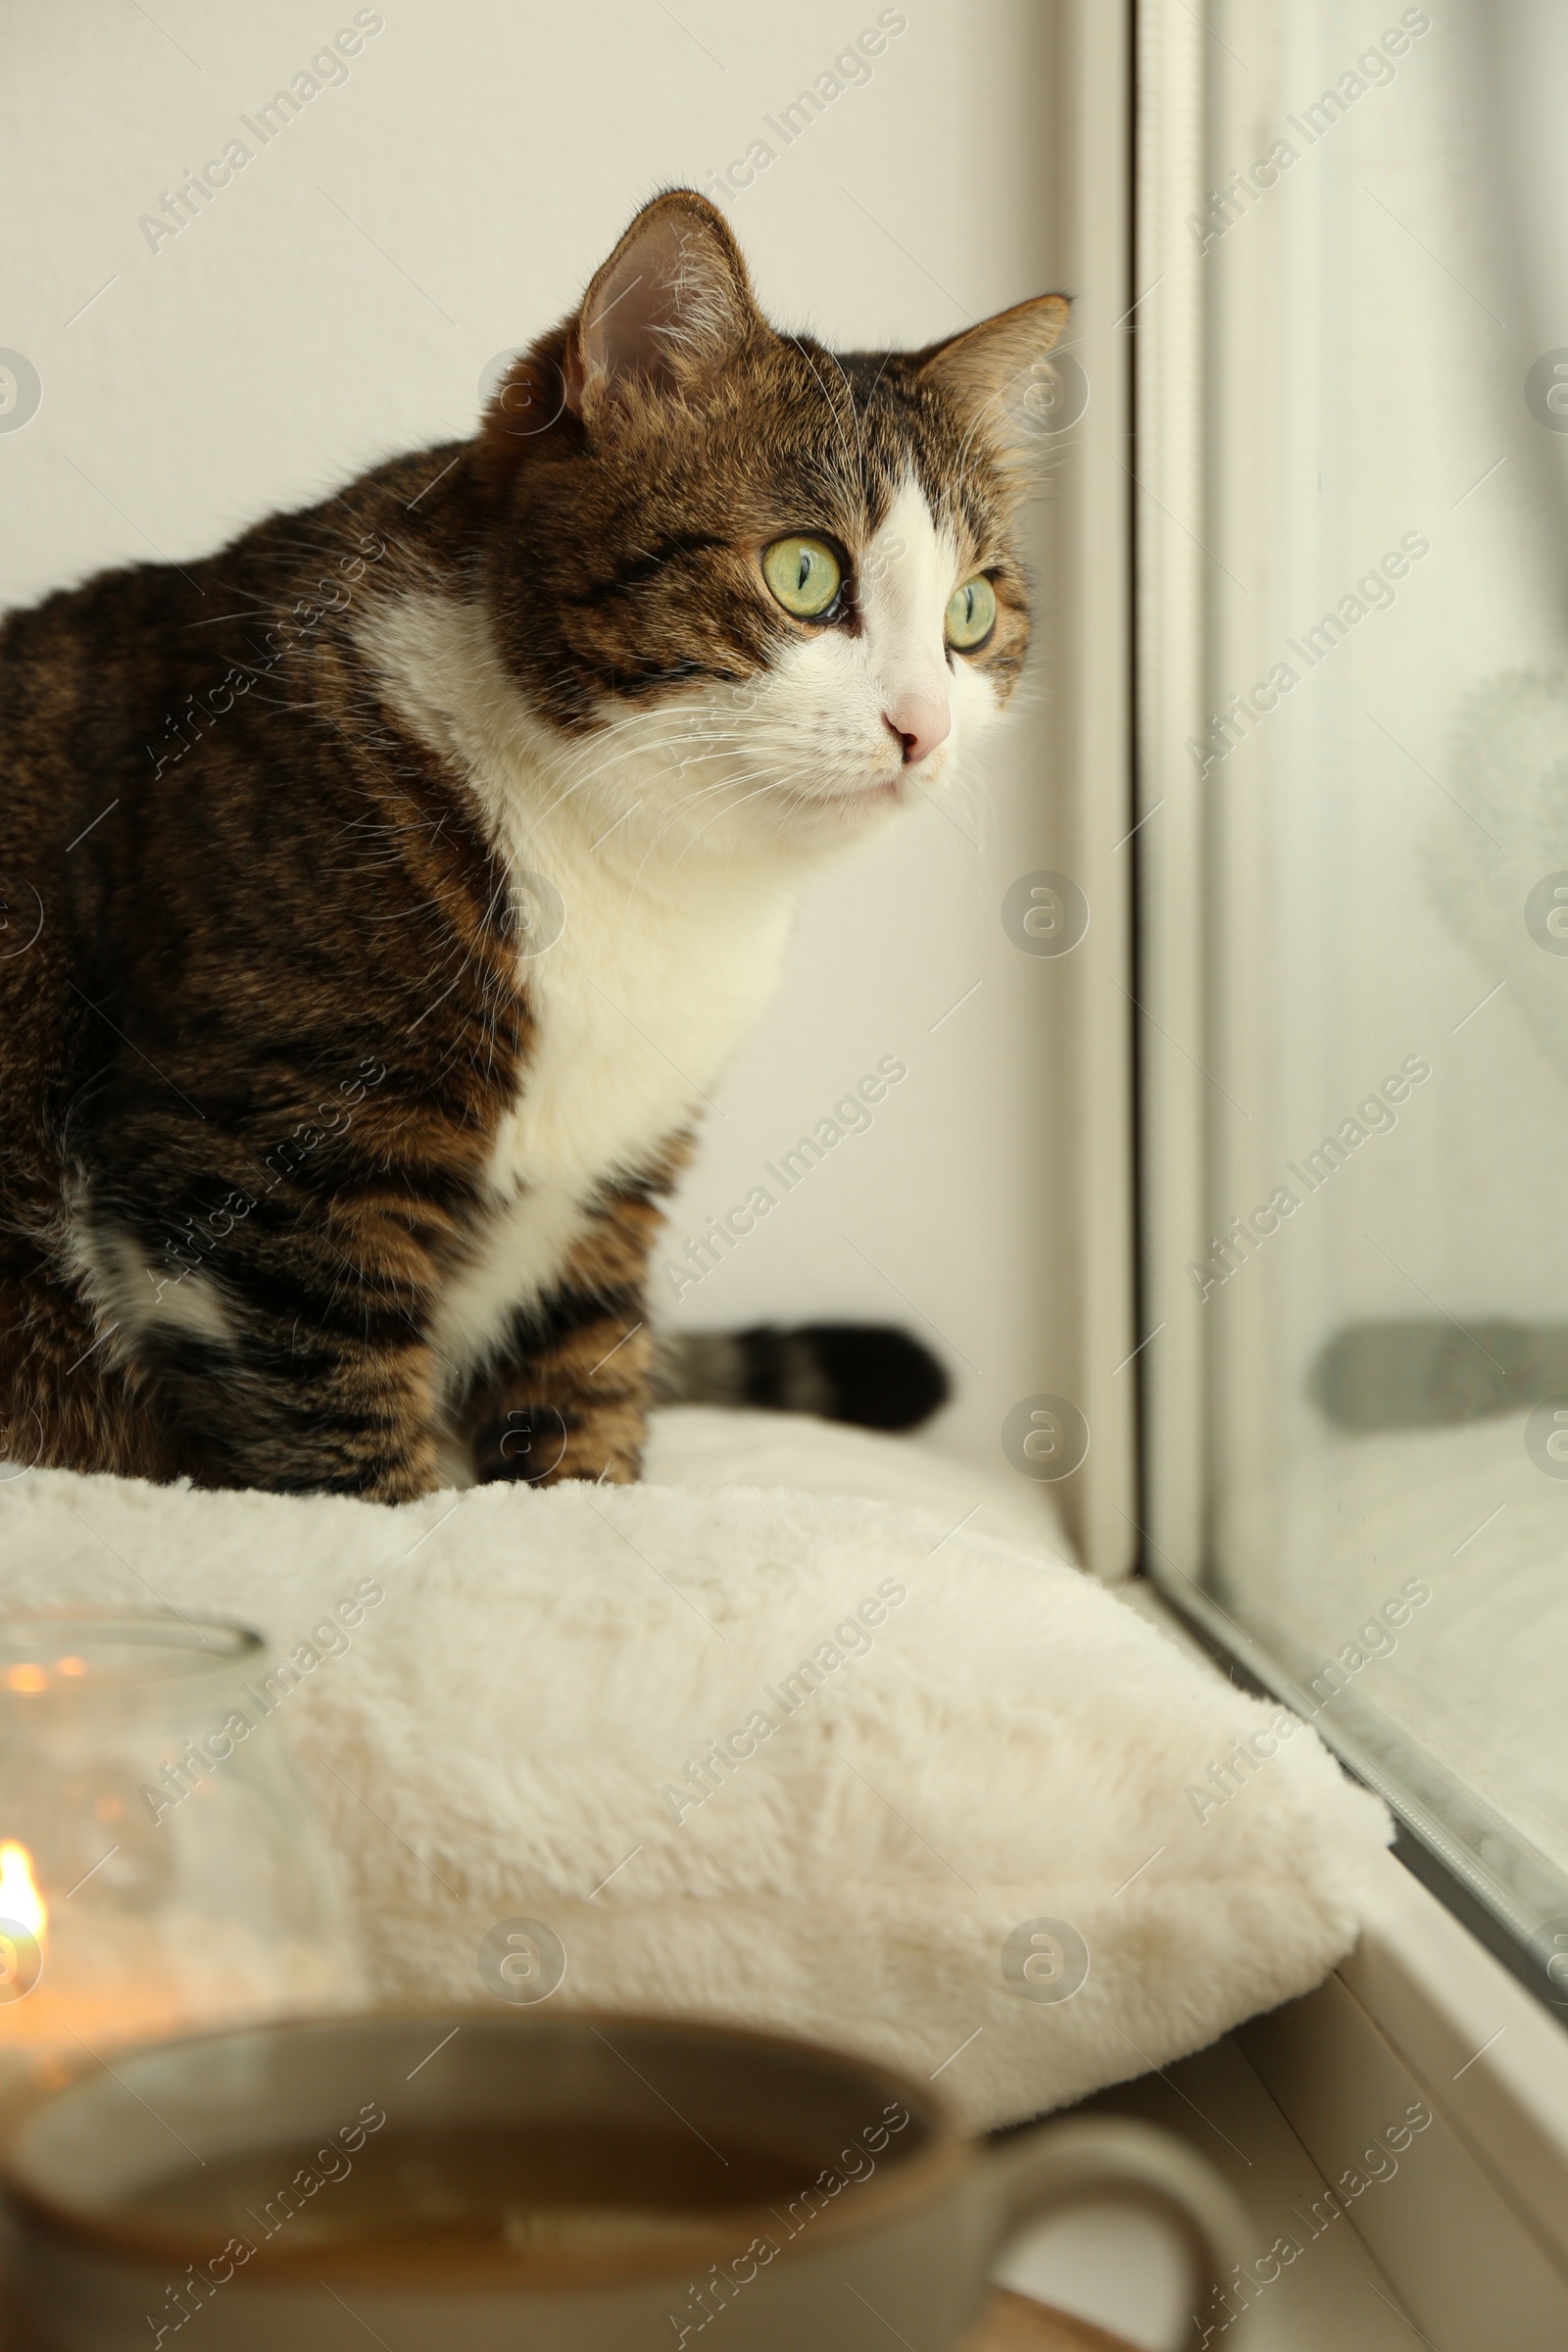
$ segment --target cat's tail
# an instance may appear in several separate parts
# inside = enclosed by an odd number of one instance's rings
[[[950,1383],[944,1366],[920,1342],[892,1326],[825,1323],[785,1328],[767,1325],[731,1333],[662,1333],[658,1341],[655,1381],[656,1401],[760,1407],[804,1413],[887,1431],[911,1430],[935,1413],[950,1396]]]

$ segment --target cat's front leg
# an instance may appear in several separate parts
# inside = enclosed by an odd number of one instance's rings
[[[640,1473],[654,1350],[640,1305],[593,1301],[587,1314],[564,1326],[546,1309],[510,1359],[470,1391],[463,1418],[477,1481],[507,1480],[544,1486],[569,1479],[630,1484]]]
[[[257,1201],[220,1231],[199,1266],[195,1242],[154,1282],[155,1298],[138,1318],[132,1350],[133,1377],[172,1435],[176,1469],[199,1485],[347,1494],[384,1502],[409,1501],[442,1484],[438,1443],[440,1363],[422,1329],[421,1307],[431,1286],[427,1254],[404,1218],[366,1204],[301,1213],[304,1204],[292,1199],[280,1203]]]
[[[469,1390],[457,1418],[479,1483],[507,1479],[540,1486],[580,1479],[627,1484],[639,1477],[655,1352],[643,1299],[647,1258],[660,1216],[648,1192],[638,1188],[607,1195],[549,1296],[515,1319],[508,1351]]]

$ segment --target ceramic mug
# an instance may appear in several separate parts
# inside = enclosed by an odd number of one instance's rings
[[[976,2314],[998,2249],[1023,2223],[1082,2199],[1133,2198],[1174,2215],[1194,2254],[1196,2303],[1253,2250],[1240,2208],[1218,2177],[1177,2140],[1128,2121],[1069,2119],[988,2144],[967,2135],[937,2092],[867,2060],[750,2031],[620,2015],[453,2013],[282,2023],[137,2050],[84,2070],[12,2120],[0,2164],[9,2238],[7,2279],[37,2344],[55,2352],[337,2352],[364,2334],[401,2352],[678,2352],[706,2335],[728,2352],[840,2352],[900,2340],[912,2352],[949,2352]]]

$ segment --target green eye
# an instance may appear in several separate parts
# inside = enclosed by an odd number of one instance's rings
[[[956,650],[969,651],[977,649],[991,635],[997,616],[997,601],[990,579],[978,574],[956,588],[946,609],[945,629],[948,644]]]
[[[821,618],[838,599],[843,579],[842,564],[830,545],[815,536],[794,535],[776,541],[764,551],[761,561],[764,576],[772,593],[787,612],[804,618]]]

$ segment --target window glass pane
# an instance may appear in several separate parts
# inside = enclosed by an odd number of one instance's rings
[[[1152,1297],[1183,1292],[1175,1348],[1151,1344],[1147,1388],[1195,1376],[1203,1388],[1200,1580],[1285,1666],[1323,1730],[1392,1776],[1410,1814],[1458,1856],[1523,1938],[1568,1908],[1568,154],[1558,126],[1568,80],[1568,12],[1553,6],[1253,5],[1206,12],[1203,196],[1182,229],[1201,255],[1203,464],[1190,525],[1199,541],[1204,709],[1162,821],[1196,827],[1201,979],[1186,1027],[1166,991],[1165,1028],[1199,1065],[1191,1240],[1156,1222]],[[1157,847],[1145,867],[1156,895],[1176,866]],[[1167,896],[1151,914],[1167,941],[1183,918]],[[1160,954],[1152,955],[1146,1004],[1161,1019]]]

